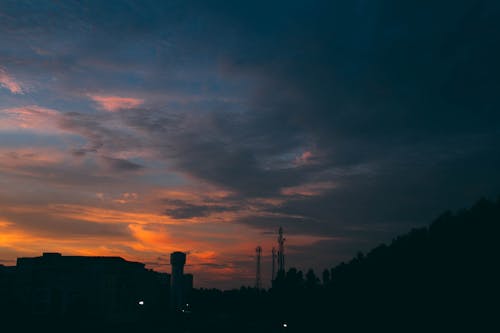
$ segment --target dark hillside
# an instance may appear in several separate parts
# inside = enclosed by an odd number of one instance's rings
[[[445,212],[428,227],[416,229],[393,240],[390,245],[381,245],[364,255],[360,253],[350,261],[323,272],[323,285],[311,282],[311,278],[302,281],[302,271],[294,274],[293,270],[275,284],[274,293],[283,298],[283,313],[295,313],[295,318],[308,318],[300,322],[300,327],[315,326],[338,328],[344,331],[363,329],[376,329],[397,331],[440,330],[486,328],[492,323],[495,302],[494,291],[498,284],[498,234],[500,219],[500,199],[495,202],[482,199],[469,209],[455,213]],[[296,279],[298,273],[300,282]]]

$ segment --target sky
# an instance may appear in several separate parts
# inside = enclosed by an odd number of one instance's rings
[[[286,266],[314,270],[318,273],[416,227],[425,226],[445,210],[465,208],[481,197],[500,196],[500,3],[496,1],[401,1],[397,0],[305,1],[48,1],[0,0],[0,264],[13,265],[17,257],[37,256],[44,252],[60,252],[64,255],[117,256],[146,263],[148,268],[169,272],[169,253],[176,250],[188,252],[187,272],[193,273],[196,287],[234,288],[255,283],[255,247],[263,247],[262,280],[269,287],[272,246],[276,246],[277,230],[282,225],[286,236]]]

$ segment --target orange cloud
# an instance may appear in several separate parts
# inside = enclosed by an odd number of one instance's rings
[[[127,224],[132,237],[125,238],[90,235],[86,237],[60,237],[57,232],[42,234],[29,228],[24,228],[22,224],[16,225],[16,217],[8,220],[0,218],[0,258],[10,260],[13,264],[17,256],[37,256],[44,252],[60,252],[67,255],[104,256],[119,256],[129,260],[147,263],[148,267],[161,271],[171,271],[167,261],[169,253],[179,250],[188,252],[187,272],[194,273],[196,286],[211,287],[219,285],[226,287],[233,282],[235,287],[252,281],[254,276],[254,249],[257,244],[262,245],[264,261],[268,261],[272,246],[276,245],[276,235],[264,235],[258,230],[234,223],[178,224],[167,224],[155,223],[153,214],[144,213],[140,214],[106,210],[90,207],[62,205],[27,206],[2,208],[2,212],[37,213],[34,215],[57,216],[65,216],[69,219],[81,219],[90,223],[111,222]],[[287,244],[305,246],[327,238],[323,237],[292,235]],[[287,249],[290,254],[293,249]]]
[[[40,236],[18,228],[15,223],[5,220],[0,220],[0,257],[14,262],[15,258],[11,256],[6,257],[3,252],[7,249],[17,254],[18,257],[23,256],[35,256],[39,255],[43,252],[51,251],[55,252],[74,253],[78,254],[82,250],[89,248],[93,248],[98,245],[90,246],[89,245],[94,242],[88,239],[83,240],[77,239],[68,239],[53,237]]]
[[[216,256],[216,252],[214,251],[210,251],[210,250],[208,251],[201,251],[190,253],[191,256],[204,260],[211,260],[215,258]]]
[[[132,248],[138,251],[153,251],[167,253],[177,250],[170,236],[167,232],[164,227],[154,226],[147,226],[143,225],[131,224],[129,228],[132,234],[136,241],[130,244]]]
[[[8,75],[4,69],[0,68],[0,86],[1,86],[9,90],[11,93],[16,94],[22,94],[24,91],[22,85],[13,78],[12,76]]]
[[[19,204],[14,199],[14,205],[7,201],[0,203],[0,259],[13,261],[20,256],[37,256],[44,252],[60,252],[64,255],[111,256],[120,256],[127,260],[143,262],[150,268],[161,271],[170,271],[168,254],[178,250],[188,252],[187,272],[194,273],[196,286],[209,287],[220,286],[225,288],[253,282],[254,274],[255,246],[263,246],[263,259],[265,263],[269,262],[271,248],[276,245],[276,235],[262,232],[267,230],[234,223],[243,217],[262,216],[266,214],[259,211],[259,205],[277,203],[268,199],[255,199],[233,211],[214,211],[211,215],[184,219],[174,219],[160,213],[171,204],[161,199],[184,200],[192,204],[209,205],[232,205],[231,193],[199,185],[173,188],[131,189],[106,193],[90,188],[87,199],[83,194],[81,201],[61,200],[49,203],[36,202]],[[83,226],[88,222],[89,230],[101,230],[99,224],[106,224],[102,230],[117,229],[117,233],[77,233],[71,238],[73,228],[68,226],[63,237],[57,226],[64,225],[66,220],[69,225]],[[328,237],[290,235],[286,245],[306,246]],[[38,156],[27,150],[19,153],[30,159],[32,163],[51,163],[59,158],[48,153]],[[53,223],[51,229],[44,233],[27,221],[33,218]],[[10,156],[9,165],[14,168],[17,162],[15,156]],[[316,190],[329,186],[325,184],[310,185]],[[127,205],[122,205],[117,199],[127,201]],[[7,200],[14,194],[5,192]],[[291,246],[287,253],[294,253]]]
[[[98,104],[101,109],[108,111],[113,112],[117,111],[121,109],[128,109],[137,107],[144,103],[144,100],[135,98],[128,97],[124,97],[105,95],[101,95],[89,94],[88,97]]]

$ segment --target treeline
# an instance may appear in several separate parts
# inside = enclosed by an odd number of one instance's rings
[[[306,331],[310,329],[347,332],[354,331],[376,330],[406,332],[411,331],[447,331],[467,329],[473,331],[488,329],[493,323],[496,313],[499,259],[498,254],[500,214],[500,199],[493,201],[482,199],[470,208],[455,213],[447,212],[438,217],[430,226],[416,229],[395,239],[388,245],[382,244],[365,254],[360,253],[350,261],[325,270],[318,276],[311,270],[303,272],[293,268],[279,274],[270,291],[259,291],[249,288],[225,292],[214,290],[198,290],[196,300],[207,314],[211,312],[225,318],[228,330],[233,318],[240,326],[240,332],[257,328],[264,332],[268,327],[279,328],[286,322],[287,330]]]

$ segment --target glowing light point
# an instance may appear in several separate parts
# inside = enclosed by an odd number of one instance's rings
[[[285,328],[287,328],[287,323],[283,323],[282,326]]]
[[[141,300],[137,303],[142,306],[143,304],[144,306],[144,301],[142,300]]]

